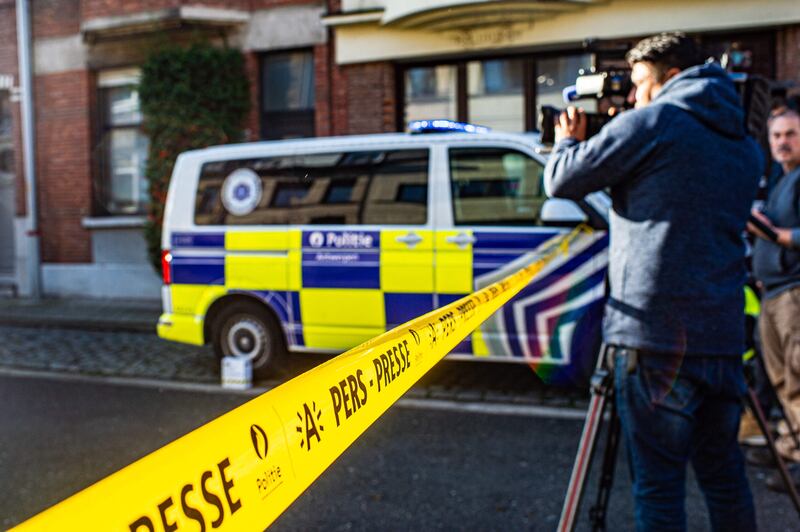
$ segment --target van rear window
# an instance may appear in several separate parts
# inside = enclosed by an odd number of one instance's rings
[[[257,225],[332,224],[421,225],[427,222],[427,212],[429,152],[425,149],[410,150],[385,150],[296,155],[210,162],[202,165],[195,202],[195,224],[200,225]]]

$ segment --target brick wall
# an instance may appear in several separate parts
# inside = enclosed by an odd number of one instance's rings
[[[31,17],[33,34],[35,39],[70,36],[78,33],[80,29],[80,0],[37,0],[29,3],[32,10]]]
[[[331,52],[331,48],[326,44],[324,45],[319,45],[314,48],[315,102],[315,132],[316,136],[330,136],[333,130],[331,112],[331,65],[332,61]]]
[[[250,86],[250,109],[244,125],[246,132],[245,140],[250,141],[254,141],[260,139],[260,119],[259,90],[260,86],[259,71],[259,57],[257,53],[251,52],[245,54],[245,67]]]
[[[378,62],[340,67],[344,72],[345,77],[346,95],[349,111],[347,118],[346,134],[364,134],[396,131],[396,114],[395,71],[393,65],[387,62]]]
[[[250,0],[250,5],[253,10],[295,5],[319,5],[325,2],[318,0]]]
[[[87,71],[73,71],[62,73],[37,76],[35,81],[37,162],[37,185],[40,226],[42,233],[42,262],[91,262],[90,235],[81,225],[82,218],[90,215],[92,194],[90,157],[91,153],[90,108],[90,77]]]
[[[80,14],[84,20],[104,17],[123,16],[141,12],[154,11],[169,8],[175,8],[183,5],[188,6],[199,6],[241,10],[251,10],[251,0],[200,0],[196,1],[186,0],[81,0]]]
[[[794,81],[798,86],[792,89],[792,95],[800,95],[800,24],[783,28],[777,31],[776,40],[776,76],[778,80]]]

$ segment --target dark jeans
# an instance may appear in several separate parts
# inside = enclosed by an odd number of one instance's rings
[[[622,348],[612,348],[614,357],[616,401],[631,467],[637,531],[686,531],[685,496],[686,464],[691,462],[708,508],[712,529],[716,531],[752,531],[756,529],[753,501],[746,476],[744,459],[737,442],[738,427],[742,410],[741,398],[746,390],[740,357],[713,357],[685,356],[681,362],[674,355],[639,351],[635,367],[629,372],[628,363],[629,351]]]

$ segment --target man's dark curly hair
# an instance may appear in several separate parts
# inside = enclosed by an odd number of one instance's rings
[[[657,76],[659,80],[663,79],[669,69],[676,68],[683,70],[692,66],[702,63],[703,59],[700,52],[693,39],[680,32],[666,32],[642,40],[633,48],[626,53],[626,60],[631,66],[640,62],[647,62],[653,65]]]

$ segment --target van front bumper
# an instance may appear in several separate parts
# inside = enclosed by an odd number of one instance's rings
[[[195,316],[169,313],[165,313],[160,316],[157,327],[158,336],[162,339],[196,345],[204,345],[205,341],[204,339],[203,320]]]

